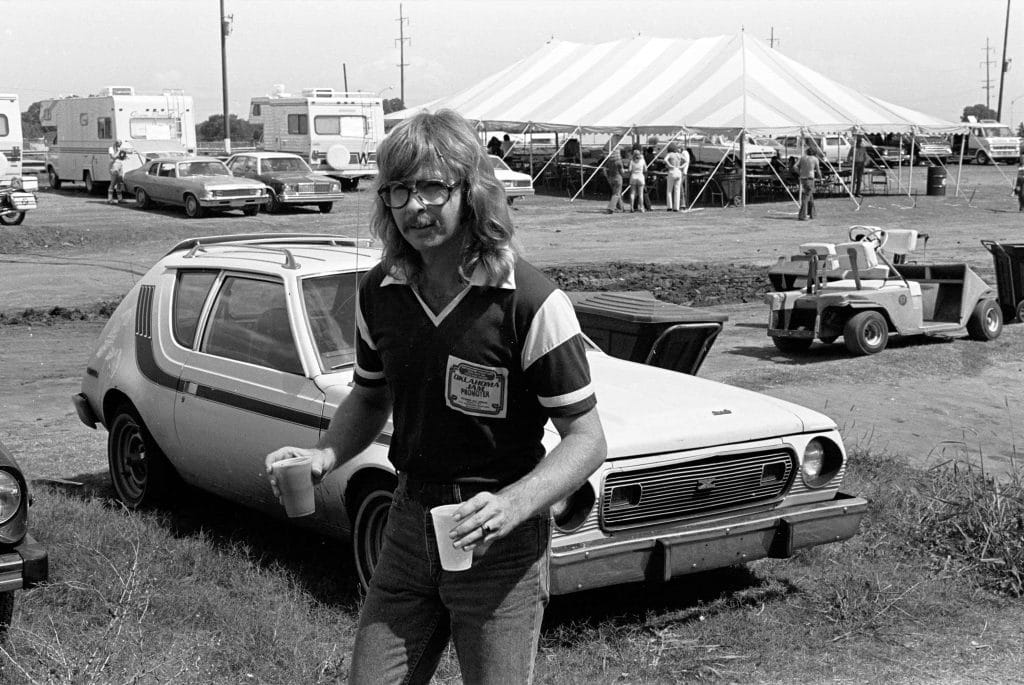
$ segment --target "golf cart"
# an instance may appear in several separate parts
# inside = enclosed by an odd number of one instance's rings
[[[919,237],[917,231],[902,229],[885,230],[874,226],[851,226],[848,242],[837,244],[818,243],[805,245],[803,253],[781,261],[769,271],[775,291],[765,296],[770,309],[768,333],[777,348],[786,353],[806,352],[816,338],[829,345],[842,336],[847,349],[856,356],[882,352],[890,335],[953,335],[965,330],[971,339],[986,341],[999,337],[1004,320],[995,293],[966,263],[935,264],[907,262],[907,255],[915,248]]]

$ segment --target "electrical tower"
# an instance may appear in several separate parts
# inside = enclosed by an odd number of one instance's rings
[[[404,68],[409,65],[404,61],[404,48],[407,42],[411,45],[411,38],[404,35],[404,29],[408,22],[408,18],[403,16],[402,7],[400,3],[400,13],[398,21],[400,33],[399,38],[395,40],[399,44],[400,50],[400,60],[398,65],[400,68],[400,96],[403,108],[405,106],[404,77]]]
[[[992,88],[990,70],[991,65],[995,63],[991,58],[992,49],[989,45],[989,39],[986,37],[986,48],[984,48],[986,59],[981,64],[985,65],[986,75],[982,88],[986,94],[986,108],[991,109],[990,104],[990,92]]]
[[[774,37],[774,28],[772,25],[770,36],[768,40],[771,49],[774,49],[776,43],[780,43],[780,40]]]

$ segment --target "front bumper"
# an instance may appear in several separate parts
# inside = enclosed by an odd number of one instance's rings
[[[858,532],[860,522],[867,509],[867,500],[839,492],[832,501],[798,505],[745,515],[727,517],[674,528],[669,531],[644,529],[595,543],[562,549],[551,549],[551,594],[563,594],[617,584],[644,581],[668,581],[674,577],[768,557],[787,558],[800,549],[851,538]]]
[[[344,195],[340,192],[335,193],[280,193],[279,200],[282,204],[293,205],[320,204],[319,203],[340,201],[344,199]]]
[[[45,549],[30,536],[26,535],[23,541],[14,547],[12,551],[0,553],[0,592],[7,592],[28,588],[48,579],[48,555]]]
[[[257,196],[237,198],[199,198],[199,205],[205,208],[238,208],[246,206],[264,204],[269,201],[269,196]]]

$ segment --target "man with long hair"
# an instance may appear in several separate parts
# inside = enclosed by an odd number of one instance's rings
[[[360,616],[350,674],[350,683],[428,683],[449,640],[453,640],[465,683],[530,683],[547,593],[551,507],[577,489],[604,459],[606,447],[578,322],[567,296],[518,255],[504,191],[470,125],[452,110],[416,115],[398,125],[378,147],[378,190],[370,224],[383,243],[383,259],[361,282],[357,312],[358,341],[353,391],[339,407],[316,449],[283,448],[267,456],[268,473],[278,459],[309,454],[316,480],[365,449],[392,418],[389,458],[399,475],[382,548]],[[438,544],[451,544],[474,552],[471,569],[445,572],[439,565]],[[438,541],[431,523],[431,507],[459,503],[455,527]],[[563,439],[546,456],[541,440],[549,418]]]

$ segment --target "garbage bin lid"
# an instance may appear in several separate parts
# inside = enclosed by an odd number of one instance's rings
[[[624,321],[643,323],[671,323],[724,322],[728,320],[728,315],[703,308],[689,307],[657,300],[651,293],[644,291],[613,291],[609,292],[571,291],[567,293],[577,312],[602,316]]]

